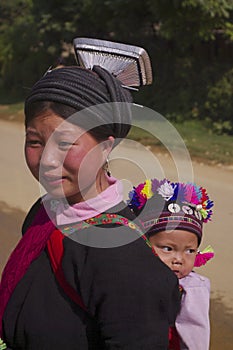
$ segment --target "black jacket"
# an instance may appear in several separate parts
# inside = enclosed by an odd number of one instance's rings
[[[13,349],[38,350],[92,350],[116,349],[129,350],[165,350],[168,346],[168,331],[169,325],[174,323],[180,304],[180,298],[177,279],[173,272],[155,256],[142,238],[134,239],[130,243],[114,248],[98,248],[86,246],[66,237],[63,241],[64,247],[64,256],[62,262],[63,270],[67,280],[80,294],[88,310],[88,313],[72,302],[58,283],[52,271],[46,250],[34,261],[14,291],[8,304],[3,319],[4,339],[9,347]],[[38,202],[29,213],[23,226],[23,232],[28,228],[38,206]],[[134,218],[128,207],[122,209],[118,206],[112,210],[130,219]],[[124,226],[124,234],[132,235],[132,230]],[[120,234],[116,228],[114,234]],[[85,235],[89,234],[85,228]],[[108,229],[107,224],[104,230]]]

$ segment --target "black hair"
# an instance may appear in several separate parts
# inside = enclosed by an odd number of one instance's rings
[[[27,126],[32,119],[46,111],[50,110],[64,119],[69,119],[69,122],[76,124],[88,131],[96,140],[101,141],[107,139],[110,135],[119,140],[126,137],[131,127],[131,107],[132,97],[129,91],[121,86],[121,82],[103,68],[96,66],[93,67],[93,71],[76,66],[70,66],[57,69],[50,71],[33,86],[30,93],[25,102],[25,125]],[[85,111],[84,116],[76,115],[80,111]]]

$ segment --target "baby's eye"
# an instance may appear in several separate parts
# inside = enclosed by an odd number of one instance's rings
[[[190,249],[192,248],[188,249],[187,248],[187,253],[190,254],[196,254],[196,249]]]
[[[163,245],[162,250],[166,252],[172,251],[172,248],[168,246],[164,246]]]

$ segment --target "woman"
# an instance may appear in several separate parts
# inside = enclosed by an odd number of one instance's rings
[[[135,220],[134,215],[122,200],[119,181],[112,177],[106,169],[107,157],[113,147],[129,133],[131,120],[130,105],[132,99],[129,91],[122,86],[120,81],[105,69],[95,65],[92,70],[75,66],[61,68],[50,71],[35,84],[25,102],[25,119],[26,131],[25,154],[27,164],[33,176],[43,185],[48,194],[38,200],[29,212],[23,226],[23,237],[9,259],[3,274],[0,290],[0,309],[1,335],[9,349],[135,349],[167,349],[169,324],[173,323],[179,307],[179,295],[176,278],[164,264],[154,255],[152,251],[139,236],[141,230],[131,220]]]

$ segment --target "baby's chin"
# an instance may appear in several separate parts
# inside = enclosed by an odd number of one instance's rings
[[[173,270],[173,271],[179,280],[180,279],[181,279],[187,276],[188,274],[189,273],[185,273],[185,274],[178,270]]]
[[[174,272],[178,279],[180,279],[184,277],[183,275],[178,272],[174,271]]]

